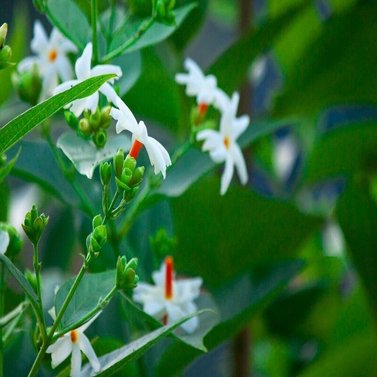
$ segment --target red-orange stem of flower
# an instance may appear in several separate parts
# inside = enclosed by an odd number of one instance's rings
[[[173,258],[169,256],[165,258],[165,298],[168,299],[172,299],[173,295],[173,277],[174,269]]]
[[[208,108],[208,104],[204,103],[200,103],[199,105],[198,103],[198,112],[201,118],[203,118],[204,117],[206,113]]]
[[[137,159],[138,155],[140,151],[143,146],[143,145],[140,141],[136,140],[132,143],[131,150],[130,149],[129,155],[134,158]]]

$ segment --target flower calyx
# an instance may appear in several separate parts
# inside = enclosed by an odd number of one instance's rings
[[[31,211],[27,212],[22,227],[27,236],[31,242],[35,245],[38,243],[41,236],[48,223],[49,217],[43,213],[39,215],[37,207],[33,204]]]
[[[128,262],[125,256],[119,257],[118,258],[116,266],[116,287],[120,290],[126,291],[132,289],[136,288],[139,278],[136,272],[137,266],[138,266],[138,262],[137,258],[131,258]]]

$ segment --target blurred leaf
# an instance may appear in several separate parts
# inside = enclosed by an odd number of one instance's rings
[[[276,100],[274,115],[316,115],[322,109],[336,104],[377,103],[376,91],[372,89],[377,85],[377,80],[374,75],[365,74],[368,72],[372,72],[377,63],[377,54],[374,48],[375,41],[377,34],[377,10],[373,2],[358,2],[355,6],[351,7],[345,12],[335,14],[322,25],[320,31],[312,41],[307,41],[301,54],[296,54],[294,60],[285,71],[285,84],[283,92]],[[287,40],[281,50],[285,51],[295,51],[294,44]],[[307,29],[308,21],[303,19],[300,32]]]
[[[238,89],[240,85],[244,82],[252,62],[261,54],[265,53],[273,45],[274,41],[281,33],[296,17],[300,15],[303,8],[302,4],[274,18],[268,19],[260,26],[256,29],[253,28],[227,49],[212,65],[207,72],[213,74],[217,77],[218,82],[218,86],[228,93]]]
[[[220,184],[218,180],[213,179],[200,182],[194,186],[181,197],[172,201],[172,205],[179,251],[175,256],[177,269],[190,275],[200,275],[207,286],[217,286],[225,281],[249,270],[253,267],[293,257],[297,254],[298,249],[304,242],[321,224],[321,219],[300,213],[293,205],[282,201],[264,198],[246,188],[232,187],[224,198],[219,196]],[[209,270],[208,266],[209,261],[212,266]],[[251,210],[250,217],[247,211]]]
[[[176,132],[180,119],[179,115],[181,106],[178,92],[178,88],[171,73],[167,72],[166,65],[152,49],[142,50],[142,58],[143,66],[142,73],[139,79],[136,83],[126,95],[124,99],[127,105],[132,109],[134,113],[145,119],[151,119],[163,125]]]
[[[49,231],[46,235],[45,244],[43,248],[42,262],[44,268],[57,267],[64,271],[68,271],[69,269],[73,247],[76,239],[76,234],[74,226],[75,222],[72,210],[70,207],[65,207],[59,211],[55,210],[53,218],[50,219],[49,224]]]
[[[377,227],[377,204],[372,198],[369,191],[369,186],[359,178],[349,182],[348,186],[338,201],[336,209],[337,218],[342,230],[349,249],[350,254],[357,271],[369,297],[369,301],[373,311],[374,319],[377,320],[377,277],[376,273],[377,267],[377,235],[376,231]]]
[[[181,320],[171,325],[162,327],[124,346],[119,349],[101,357],[99,359],[101,366],[101,371],[95,375],[102,376],[107,376],[111,375],[120,368],[125,366],[130,362],[138,358],[159,341],[169,334],[183,323],[199,313],[195,313],[194,315],[186,316]],[[93,371],[90,365],[88,363],[83,369],[81,373],[82,377],[88,376],[92,376]]]
[[[85,140],[74,132],[70,131],[65,133],[60,136],[57,142],[57,147],[61,149],[65,155],[73,164],[79,173],[87,176],[87,178],[92,179],[94,171],[100,163],[113,157],[120,148],[126,151],[130,150],[131,142],[127,134],[115,135],[109,135],[108,139],[104,148],[99,149],[91,140]]]
[[[19,149],[17,153],[14,158],[11,159],[5,166],[1,166],[0,169],[0,182],[1,184],[8,175],[12,169],[16,162],[19,156],[21,150]]]
[[[64,35],[78,46],[80,50],[83,50],[86,45],[91,39],[91,29],[87,18],[80,8],[74,0],[67,0],[63,1],[59,0],[47,0],[47,15],[53,25],[57,27]]]
[[[111,57],[115,57],[127,52],[135,51],[160,42],[170,36],[180,25],[187,16],[194,8],[197,4],[193,3],[189,4],[174,10],[175,18],[176,21],[174,25],[170,26],[164,24],[156,21],[154,21],[151,27],[145,31],[145,33],[138,37],[139,31],[147,22],[151,22],[152,18],[150,17],[146,19],[141,19],[135,16],[127,18],[124,24],[116,31],[114,32],[110,48],[110,52],[103,59],[107,60]]]
[[[39,124],[53,115],[59,110],[66,105],[77,99],[84,98],[90,95],[100,88],[106,81],[114,77],[114,75],[102,75],[90,78],[69,89],[46,100],[29,109],[6,124],[0,129],[0,153],[3,153]]]
[[[375,160],[375,152],[377,149],[377,135],[376,122],[351,123],[324,133],[319,134],[318,140],[314,144],[313,148],[308,157],[306,172],[306,182],[312,183],[318,181],[336,177],[337,176],[347,176],[358,171],[359,169],[364,168]]]
[[[249,273],[238,277],[220,287],[213,292],[214,298],[220,310],[220,323],[204,338],[204,343],[207,348],[211,350],[244,328],[249,322],[252,316],[261,311],[284,287],[303,267],[303,263],[299,261],[291,261],[274,266],[264,271],[254,272],[254,274]],[[176,376],[187,365],[200,355],[200,352],[187,346],[182,343],[174,343],[163,355],[158,362],[156,372],[156,377],[163,377]]]
[[[140,51],[135,51],[135,52],[128,54],[122,56],[115,59],[112,63],[121,67],[124,74],[117,82],[117,86],[119,87],[120,96],[124,96],[135,84],[139,78],[142,72],[142,62],[141,55]]]
[[[113,288],[115,285],[115,270],[108,271],[94,274],[85,274],[73,296],[63,316],[59,326],[60,331],[65,332],[80,326],[94,316],[98,311],[94,312],[99,302],[105,298]],[[55,300],[55,311],[58,313],[75,279],[71,279],[61,286],[56,295]],[[91,313],[91,316],[84,321],[82,320]]]
[[[0,202],[0,221],[6,222],[8,220],[8,216],[9,198],[10,198],[8,184],[7,186],[6,182],[2,182],[1,184],[0,182],[0,196],[2,199]]]

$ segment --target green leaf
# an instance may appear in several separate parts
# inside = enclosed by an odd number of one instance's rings
[[[249,323],[251,318],[258,313],[274,298],[278,295],[286,285],[303,267],[303,263],[299,261],[293,261],[280,264],[262,272],[248,273],[236,278],[213,291],[214,299],[220,310],[220,323],[208,333],[204,340],[204,344],[210,351],[240,331]],[[181,372],[181,370],[196,358],[201,355],[200,351],[193,349],[182,343],[175,343],[168,349],[158,361],[156,372],[156,377],[169,376],[175,376]]]
[[[179,158],[168,171],[167,177],[157,191],[156,194],[164,195],[170,197],[177,197],[183,194],[190,186],[212,169],[214,169],[217,165],[212,161],[207,153],[202,152],[198,149],[192,147]],[[274,132],[288,124],[288,120],[284,121],[270,122],[251,123],[240,139],[240,143],[241,147],[245,147],[259,139]]]
[[[377,135],[376,122],[367,122],[363,123],[350,123],[343,126],[319,135],[308,157],[305,176],[307,184],[331,178],[342,176],[349,176],[363,168],[366,168],[369,163],[373,163],[375,156],[375,152],[377,149]]]
[[[98,304],[108,295],[115,285],[115,270],[108,271],[94,274],[86,274],[82,279],[76,291],[63,316],[58,329],[63,333],[80,326],[94,316],[99,311],[96,311]],[[71,279],[62,285],[56,294],[54,307],[57,314],[58,313],[75,279]]]
[[[274,114],[278,116],[292,114],[310,116],[317,115],[322,109],[339,104],[357,104],[364,103],[373,104],[377,103],[377,94],[373,89],[377,84],[377,79],[373,75],[369,77],[365,72],[372,72],[377,63],[377,54],[374,48],[375,40],[377,33],[376,19],[377,13],[375,6],[372,2],[359,2],[341,13],[335,13],[323,24],[318,19],[316,28],[309,40],[301,41],[300,53],[297,53],[296,42],[288,38],[277,53],[278,60],[282,61],[285,78],[285,85],[281,95],[276,99]],[[297,24],[295,38],[300,40],[301,32],[307,30],[308,20],[306,17],[300,20],[301,28]],[[284,60],[284,53],[288,55],[292,53],[293,57]],[[291,38],[295,37],[292,29]],[[348,32],[352,26],[352,33]]]
[[[129,138],[126,134],[114,135],[109,136],[104,148],[98,149],[91,140],[86,140],[79,136],[74,132],[70,131],[65,133],[60,136],[57,142],[57,147],[61,149],[65,155],[73,164],[78,172],[83,175],[87,176],[87,178],[92,179],[94,171],[100,163],[113,157],[120,148],[124,150],[130,150],[131,142]]]
[[[39,312],[38,298],[37,297],[33,289],[20,270],[12,263],[10,259],[3,254],[0,253],[0,261],[4,263],[5,266],[12,275],[17,281],[29,299],[33,307]]]
[[[268,19],[256,29],[252,29],[244,35],[235,43],[230,46],[212,65],[207,72],[213,74],[217,77],[219,87],[229,93],[237,89],[245,80],[251,64],[259,55],[263,53],[273,45],[274,41],[281,33],[300,13],[304,7],[300,4],[292,9],[291,9],[276,17]]]
[[[343,232],[354,264],[369,297],[369,301],[373,311],[374,319],[377,320],[377,276],[375,272],[377,268],[377,256],[376,252],[377,246],[377,235],[376,231],[377,223],[377,203],[372,199],[369,186],[360,178],[352,180],[349,184],[347,188],[338,201],[336,208],[336,215]]]
[[[115,86],[119,86],[119,90],[120,96],[124,96],[135,84],[139,78],[142,72],[142,62],[141,55],[140,51],[134,51],[134,52],[121,56],[115,59],[111,64],[117,65],[121,67],[124,74],[117,82]]]
[[[102,75],[87,79],[83,82],[38,104],[12,120],[0,129],[0,154],[3,153],[39,124],[50,117],[63,107],[75,100],[86,97],[92,94],[97,90],[108,80],[114,77],[114,75]]]
[[[89,22],[85,15],[74,0],[67,0],[63,1],[57,0],[47,0],[47,15],[53,25],[57,27],[64,35],[78,46],[82,51],[91,38],[91,30]]]
[[[219,179],[208,179],[201,181],[180,197],[172,200],[172,208],[175,221],[175,227],[179,253],[175,255],[177,269],[192,276],[201,276],[207,287],[215,287],[221,285],[225,281],[250,270],[251,268],[295,257],[300,247],[310,235],[319,228],[322,222],[320,218],[303,214],[292,204],[274,199],[264,198],[247,188],[232,187],[224,197],[219,196],[220,184]],[[244,212],[251,208],[254,215]],[[211,261],[211,269],[208,268],[208,261]]]
[[[102,376],[107,376],[111,375],[120,368],[124,367],[128,363],[138,358],[159,341],[168,335],[183,323],[194,316],[203,313],[199,312],[192,315],[184,317],[183,319],[171,325],[162,327],[132,342],[117,350],[98,358],[101,365],[101,371],[95,375]],[[82,377],[91,376],[93,371],[90,365],[88,364],[83,369],[81,373]]]
[[[160,42],[170,36],[180,25],[189,13],[194,9],[196,5],[194,2],[185,6],[175,9],[174,11],[176,22],[172,27],[153,20],[153,18],[144,19],[134,18],[126,19],[125,23],[114,33],[110,48],[110,52],[103,58],[106,61],[127,52],[135,51]],[[148,24],[152,25],[144,32],[140,36],[140,31]]]
[[[4,166],[2,167],[0,167],[0,182],[1,184],[8,175],[12,169],[16,162],[19,156],[21,150],[19,149],[15,157]]]

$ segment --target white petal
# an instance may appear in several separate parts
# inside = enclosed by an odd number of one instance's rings
[[[35,53],[41,55],[48,49],[48,45],[49,43],[48,38],[44,29],[40,21],[38,19],[34,24],[34,34],[33,38],[31,42],[31,50]]]
[[[174,323],[182,319],[182,318],[187,314],[183,312],[180,306],[168,301],[166,304],[167,315],[168,317],[167,323],[170,324]]]
[[[192,59],[188,58],[186,58],[184,64],[185,68],[189,71],[190,74],[203,78],[204,78],[204,75],[202,71],[198,65]]]
[[[190,80],[190,76],[187,74],[179,73],[175,75],[175,81],[180,84],[187,84]]]
[[[221,195],[225,194],[228,188],[232,178],[234,170],[234,165],[232,157],[229,154],[225,162],[225,168],[221,178]]]
[[[63,37],[62,36],[58,30],[59,29],[53,28],[50,35],[50,39],[49,42],[50,46],[52,46],[57,47],[60,43]]]
[[[74,344],[72,347],[71,367],[71,377],[80,377],[81,371],[81,361],[82,363],[81,356],[81,352],[80,348],[78,344]]]
[[[100,365],[99,361],[91,344],[88,338],[84,334],[80,334],[79,344],[80,348],[82,351],[87,357],[94,371],[97,372],[100,370]]]
[[[94,111],[95,112],[98,106],[99,98],[99,94],[100,93],[96,92],[95,93],[86,98],[86,105],[85,109],[91,110],[93,114]]]
[[[63,36],[62,35],[62,40],[60,41],[59,48],[60,51],[66,54],[71,53],[77,53],[78,51],[77,47],[69,40]]]
[[[69,338],[65,336],[63,338],[59,338],[56,342],[48,347],[46,351],[47,353],[51,353],[51,355],[52,363],[51,361],[52,368],[56,368],[59,365],[69,356],[72,351],[72,344]]]
[[[75,66],[75,71],[78,79],[84,80],[90,77],[91,71],[92,48],[92,43],[88,43],[85,48],[82,55],[77,59]]]
[[[224,145],[223,147],[214,149],[210,151],[210,156],[212,160],[216,163],[221,163],[225,161],[227,159],[228,153]]]
[[[101,310],[100,312],[99,312],[87,322],[78,328],[77,330],[79,333],[83,333],[98,317],[102,312]]]
[[[177,301],[184,304],[192,301],[198,297],[200,293],[200,289],[202,284],[202,279],[200,278],[193,278],[191,279],[182,279],[177,281],[175,285],[175,288],[177,296]],[[190,312],[187,313],[190,314]]]
[[[59,55],[56,61],[56,67],[60,77],[62,81],[67,81],[72,79],[73,77],[73,70],[70,62],[67,57],[63,55]]]
[[[125,117],[129,119],[129,121],[133,123],[134,125],[134,127],[136,127],[138,123],[135,117],[132,112],[129,108],[122,100],[120,97],[117,97],[115,104],[117,104],[116,105],[124,115]]]
[[[192,333],[198,328],[199,324],[199,320],[197,316],[196,316],[183,323],[181,326],[186,332],[191,334]]]
[[[48,310],[48,312],[49,314],[54,321],[56,318],[56,313],[55,306],[54,306],[52,307]],[[60,286],[56,286],[57,289]],[[56,296],[56,291],[55,294]]]
[[[70,80],[65,82],[64,82],[56,87],[53,92],[54,95],[61,93],[71,88],[81,82],[78,80]]]
[[[144,304],[143,309],[144,311],[151,316],[157,318],[157,319],[161,319],[165,313],[166,312],[164,302],[161,300],[149,300]]]
[[[85,99],[80,99],[73,101],[70,107],[70,109],[78,118],[87,107],[87,98],[83,98]]]
[[[233,156],[234,161],[240,180],[242,184],[246,184],[248,180],[248,176],[246,164],[241,150],[237,143],[234,143],[231,149],[231,152]]]
[[[45,74],[43,78],[42,85],[42,90],[39,101],[42,101],[49,97],[53,94],[54,90],[57,86],[58,82],[57,71],[56,73],[55,67],[51,66],[50,68]]]
[[[31,71],[34,65],[35,65],[38,67],[40,61],[39,58],[35,57],[27,57],[22,60],[19,63],[17,67],[18,72],[21,73],[29,71]]]
[[[108,74],[114,74],[118,76],[116,79],[120,78],[122,75],[122,71],[120,67],[116,65],[112,65],[106,64],[108,65],[98,65],[91,69],[91,76],[103,75]],[[111,82],[115,79],[113,79],[109,81]]]
[[[144,144],[151,164],[154,168],[154,170],[155,174],[162,173],[164,179],[166,176],[166,166],[167,166],[165,158],[166,156],[162,151],[164,150],[167,155],[167,152],[161,144],[156,140],[150,137],[149,136],[148,141],[148,142]],[[169,160],[170,162],[170,157]]]
[[[245,130],[246,130],[249,125],[250,120],[249,116],[245,115],[241,116],[241,117],[234,119],[233,124],[232,130],[232,134],[235,141]]]
[[[106,96],[106,97],[109,102],[116,103],[118,97],[119,97],[115,91],[111,86],[110,84],[106,83],[105,83],[100,87],[99,91]]]

